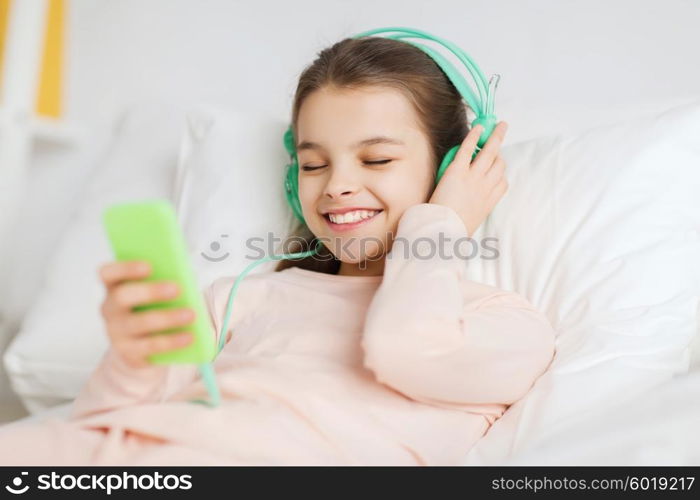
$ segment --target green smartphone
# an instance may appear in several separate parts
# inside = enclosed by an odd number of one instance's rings
[[[149,361],[160,364],[175,363],[207,363],[214,360],[216,353],[215,336],[207,308],[197,282],[195,273],[190,261],[186,243],[174,210],[169,201],[160,199],[116,204],[106,208],[103,214],[103,222],[116,260],[121,261],[141,260],[149,262],[151,266],[151,273],[144,281],[171,281],[177,283],[180,292],[175,299],[133,307],[132,311],[142,311],[151,309],[190,308],[195,312],[195,318],[192,323],[159,331],[155,334],[168,334],[186,331],[193,332],[193,342],[181,348],[153,354],[148,357]]]

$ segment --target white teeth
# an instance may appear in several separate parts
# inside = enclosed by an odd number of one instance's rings
[[[380,211],[372,210],[358,210],[356,211],[348,212],[344,214],[328,214],[331,221],[337,224],[340,224],[356,222],[360,220],[365,219],[372,217]]]

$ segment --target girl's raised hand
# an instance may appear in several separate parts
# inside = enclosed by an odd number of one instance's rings
[[[483,129],[477,125],[466,136],[452,162],[445,171],[428,202],[451,207],[460,215],[467,229],[470,238],[506,192],[508,185],[504,173],[506,164],[499,152],[508,126],[506,122],[499,122],[483,148],[470,165],[470,161]]]

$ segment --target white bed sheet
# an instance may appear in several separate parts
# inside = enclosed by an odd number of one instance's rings
[[[631,399],[622,397],[607,407],[588,412],[580,416],[576,422],[554,431],[536,445],[508,460],[505,465],[608,465],[612,466],[629,465],[700,465],[700,371],[694,371],[674,378],[642,396]]]

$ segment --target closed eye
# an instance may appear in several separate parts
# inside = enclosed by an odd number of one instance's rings
[[[374,165],[381,165],[386,164],[392,161],[391,159],[385,159],[387,160],[369,161],[364,162],[365,164]],[[304,171],[312,171],[321,168],[325,167],[327,165],[322,165],[318,166],[303,166],[302,169]]]

